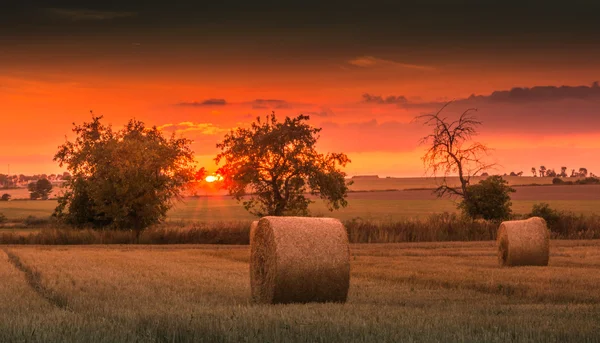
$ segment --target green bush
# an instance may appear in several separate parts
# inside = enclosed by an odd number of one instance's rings
[[[512,211],[510,207],[512,204],[510,200],[510,193],[515,191],[513,188],[509,187],[507,181],[498,175],[494,175],[482,180],[477,184],[468,186],[464,198],[458,206],[466,216],[475,219],[496,220],[494,221],[510,219]]]

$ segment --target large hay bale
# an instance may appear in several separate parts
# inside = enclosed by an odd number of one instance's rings
[[[346,302],[350,278],[350,259],[349,244],[346,230],[339,220],[331,218],[281,217],[263,217],[259,221],[252,238],[250,268],[252,298],[256,303],[280,303],[333,302]]]
[[[538,217],[533,217],[526,220],[505,221],[501,223],[497,235],[498,259],[501,266],[522,266],[526,265],[539,266],[547,266],[549,259],[549,246],[550,234],[545,219]]]

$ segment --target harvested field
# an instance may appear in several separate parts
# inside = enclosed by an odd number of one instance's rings
[[[250,302],[249,247],[230,247],[199,245],[179,246],[3,247],[0,256],[0,341],[46,342],[51,341],[83,341],[106,342],[122,341],[229,342],[261,342],[270,341],[293,342],[318,341],[368,342],[377,341],[514,341],[541,342],[594,341],[600,332],[600,241],[553,241],[549,267],[499,268],[494,241],[473,243],[443,243],[351,245],[352,278],[347,304],[255,305]]]

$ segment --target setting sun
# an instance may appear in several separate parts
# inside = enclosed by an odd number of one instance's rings
[[[205,178],[205,181],[210,183],[224,179],[219,175],[210,175]]]

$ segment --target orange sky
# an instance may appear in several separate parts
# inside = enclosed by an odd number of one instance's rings
[[[91,17],[72,10],[70,23],[53,18],[51,30],[32,25],[22,32],[0,31],[0,42],[5,48],[0,53],[0,173],[5,173],[9,163],[11,174],[51,173],[62,171],[51,159],[58,147],[71,132],[72,123],[90,120],[90,110],[105,117],[106,122],[119,126],[134,117],[150,125],[165,126],[166,131],[175,130],[195,141],[193,148],[201,165],[214,170],[213,158],[217,152],[215,145],[230,128],[247,124],[258,115],[266,115],[273,110],[280,116],[310,113],[313,125],[323,127],[319,148],[324,151],[344,151],[353,161],[346,169],[349,174],[378,174],[382,176],[421,176],[424,171],[420,158],[423,149],[416,142],[427,132],[423,126],[409,122],[416,115],[437,110],[446,100],[457,99],[447,112],[452,117],[468,107],[477,107],[479,117],[483,122],[479,139],[495,149],[490,158],[503,165],[497,172],[524,171],[527,176],[532,166],[586,168],[600,174],[600,163],[596,156],[600,148],[600,91],[591,84],[599,78],[600,67],[597,63],[600,47],[585,35],[547,34],[531,31],[516,38],[490,27],[483,38],[468,28],[456,28],[457,36],[449,36],[453,30],[424,31],[419,40],[405,33],[403,41],[394,32],[414,32],[395,21],[350,21],[316,29],[292,27],[269,31],[253,21],[241,23],[237,31],[215,22],[203,27],[187,25],[148,26],[154,12],[101,8],[99,3],[89,2],[97,13]],[[555,86],[559,88],[526,90],[500,99],[493,92],[536,86]],[[121,23],[115,13],[138,13],[136,24],[124,14]],[[227,104],[199,105],[210,99],[223,99]],[[67,25],[80,25],[81,34],[71,34],[73,28]],[[182,13],[167,12],[183,21]],[[543,34],[530,41],[527,34]],[[98,22],[81,27],[84,20]],[[584,87],[564,90],[563,85]],[[60,13],[47,10],[44,15]],[[482,96],[469,99],[472,94]]]

